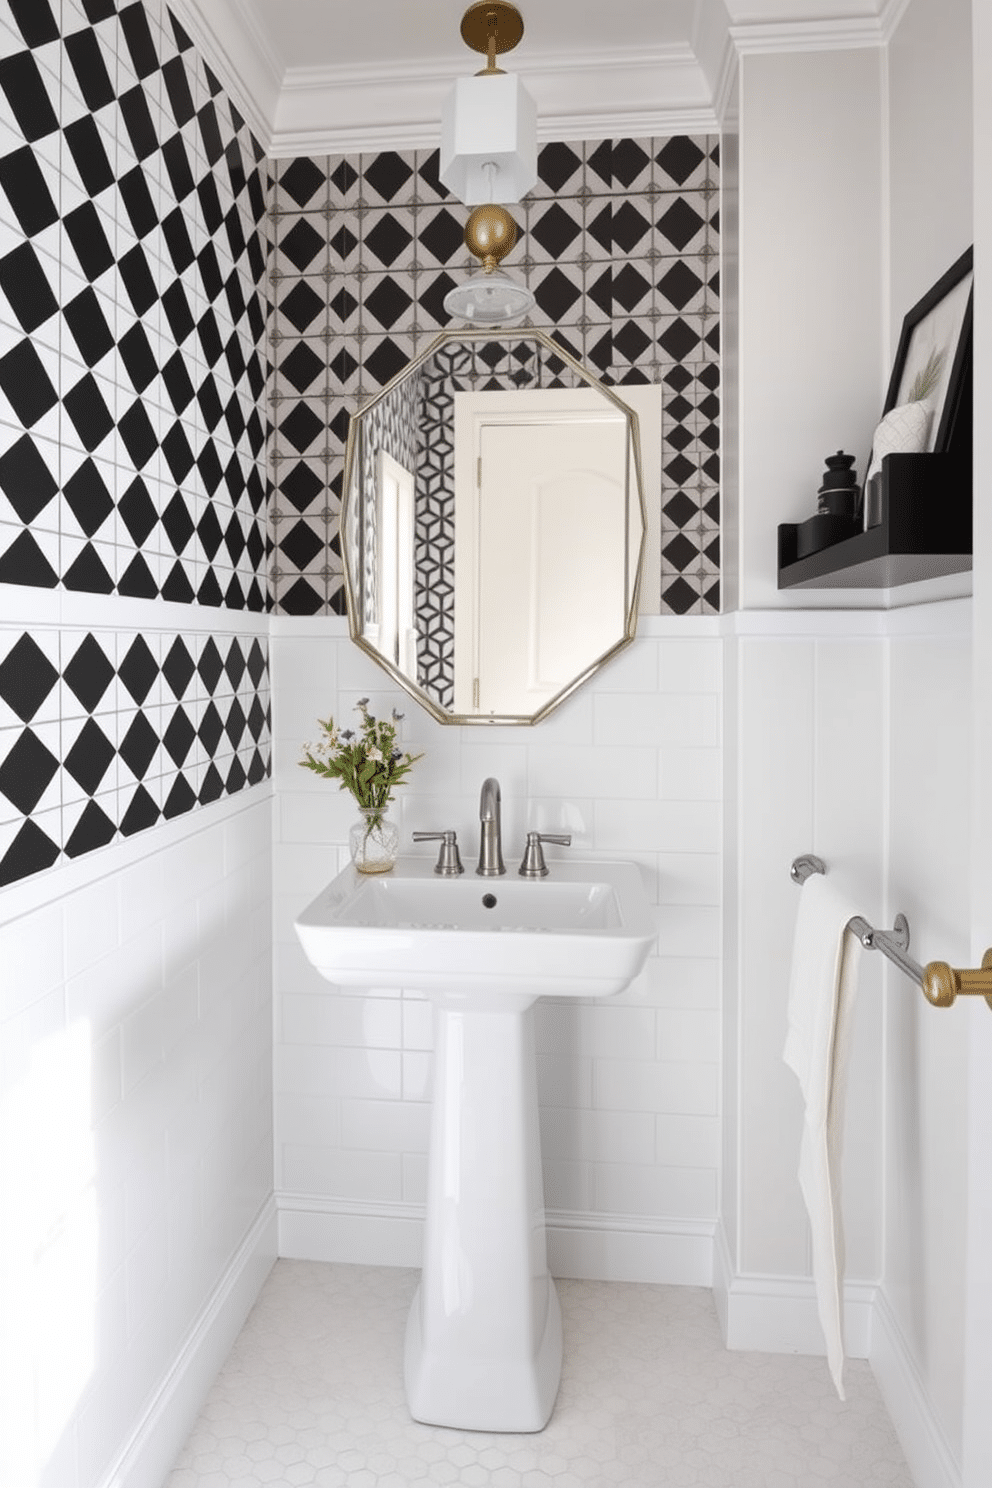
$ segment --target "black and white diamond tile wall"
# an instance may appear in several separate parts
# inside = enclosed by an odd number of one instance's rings
[[[0,632],[0,886],[137,833],[265,780],[271,768],[271,722],[267,644],[265,637],[62,630],[62,632]]]
[[[719,148],[715,137],[547,143],[540,151],[538,185],[518,209],[519,240],[507,268],[527,281],[538,301],[529,323],[543,326],[607,383],[654,382],[666,387],[661,505],[664,537],[661,573],[649,577],[666,613],[709,613],[719,608],[719,277]],[[449,288],[475,266],[462,243],[467,209],[446,194],[437,177],[437,151],[389,152],[349,157],[296,158],[275,163],[272,202],[272,362],[272,558],[270,584],[276,609],[289,613],[342,613],[344,598],[337,529],[347,418],[448,322],[442,303]],[[435,565],[440,592],[420,595],[420,624],[444,625],[444,560]],[[441,694],[448,681],[434,678]]]
[[[267,166],[261,148],[163,0],[0,0],[0,586],[6,628],[0,634],[0,883],[12,882],[259,782],[270,772],[266,644],[249,636],[210,638],[210,610],[267,608]],[[25,632],[9,625],[27,588],[210,607],[182,635],[117,629]]]
[[[266,165],[261,148],[162,0],[0,0],[0,582],[254,610],[266,607]]]

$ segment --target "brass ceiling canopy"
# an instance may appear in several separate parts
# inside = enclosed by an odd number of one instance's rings
[[[517,7],[508,0],[475,0],[464,13],[460,28],[462,38],[469,47],[487,56],[486,72],[497,72],[495,57],[511,50],[518,45],[524,33],[524,21]]]

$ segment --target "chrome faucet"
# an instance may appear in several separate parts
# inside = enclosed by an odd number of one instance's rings
[[[480,853],[476,874],[483,876],[498,876],[506,873],[501,848],[501,795],[498,781],[490,776],[483,783],[480,796]]]

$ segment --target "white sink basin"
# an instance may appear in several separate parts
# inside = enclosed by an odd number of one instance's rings
[[[391,874],[370,878],[349,867],[336,878],[297,919],[296,929],[309,960],[327,979],[348,986],[402,986],[445,998],[484,1000],[486,992],[505,999],[533,1001],[537,996],[604,997],[623,990],[642,967],[656,934],[639,871],[631,862],[555,862],[547,879],[525,880],[511,872],[500,878],[480,878],[469,870],[462,878],[446,879],[433,874],[433,859],[402,857]]]
[[[424,991],[434,1003],[434,1079],[422,1277],[407,1323],[404,1377],[411,1414],[419,1421],[466,1430],[526,1432],[542,1430],[554,1406],[561,1371],[562,1333],[558,1299],[547,1267],[532,1005],[539,996],[603,997],[623,991],[642,967],[656,935],[638,868],[629,862],[554,862],[548,879],[524,880],[520,876],[440,878],[427,858],[404,858],[388,875],[367,877],[348,867],[295,921],[307,957],[328,980],[344,986],[393,987]]]

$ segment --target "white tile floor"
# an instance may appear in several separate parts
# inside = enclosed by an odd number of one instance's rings
[[[457,1484],[469,1488],[748,1488],[914,1488],[867,1363],[850,1360],[845,1369],[847,1403],[837,1400],[823,1359],[724,1351],[711,1295],[700,1289],[563,1280],[557,1283],[564,1316],[565,1354],[561,1388],[549,1426],[537,1435],[476,1434],[413,1423],[405,1407],[402,1374],[403,1332],[418,1273],[410,1270],[282,1261],[275,1266],[164,1488],[425,1488]]]

